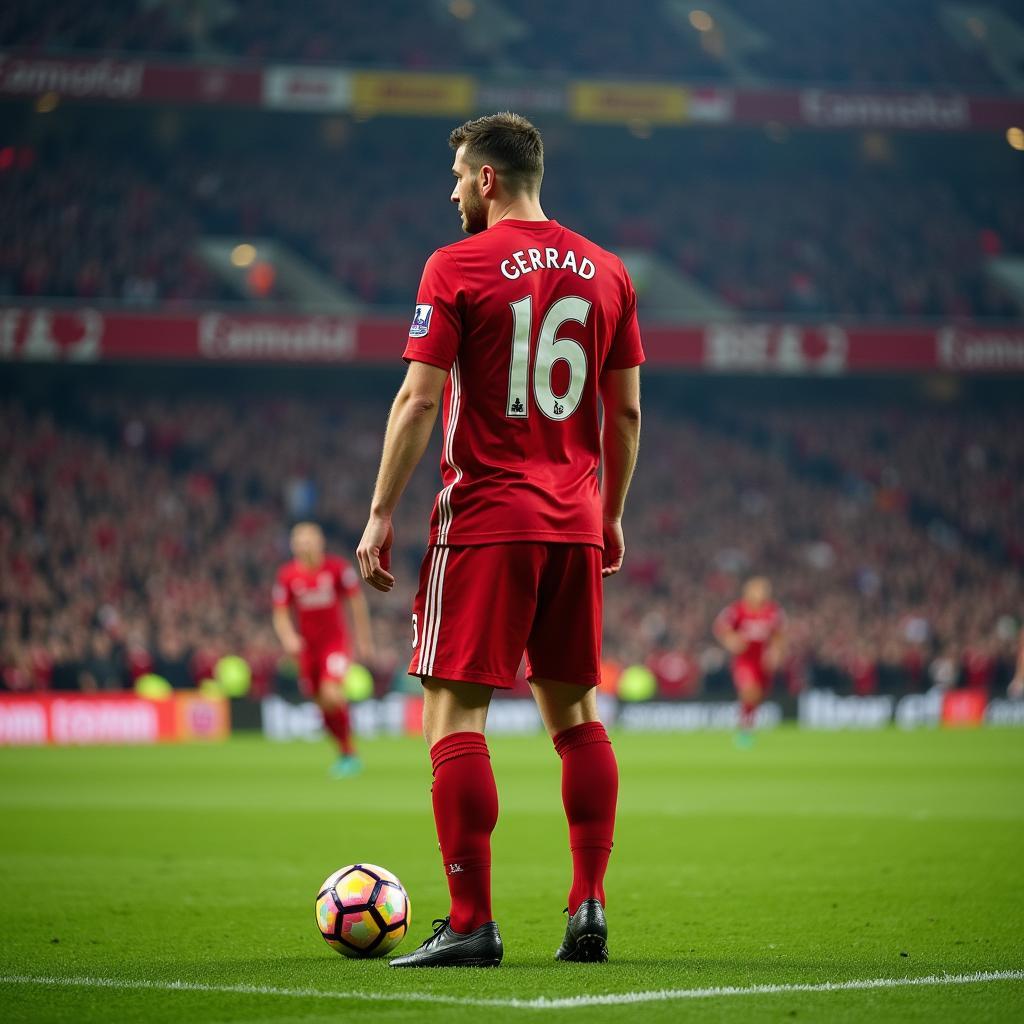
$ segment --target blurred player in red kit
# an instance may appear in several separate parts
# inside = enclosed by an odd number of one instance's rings
[[[397,967],[498,965],[504,949],[491,912],[490,838],[499,808],[484,727],[493,689],[512,687],[524,650],[534,697],[562,764],[562,790],[573,868],[565,936],[555,955],[558,960],[607,960],[604,877],[612,845],[619,773],[610,740],[597,715],[596,688],[600,675],[603,579],[619,571],[624,551],[621,517],[635,460],[640,427],[639,366],[643,359],[632,285],[620,259],[545,216],[539,201],[544,151],[539,131],[517,114],[497,114],[466,123],[451,134],[456,182],[452,194],[469,238],[435,251],[425,265],[405,353],[409,371],[391,410],[370,516],[357,552],[363,579],[385,593],[395,585],[387,566],[394,509],[429,440],[439,407],[444,404],[443,487],[436,499],[412,622],[412,673],[421,677],[424,690],[424,729],[433,768],[432,804],[451,900],[449,914],[418,950],[391,961]]]
[[[732,656],[732,673],[740,704],[740,722],[739,743],[749,745],[757,710],[770,689],[773,674],[779,667],[782,654],[784,615],[781,608],[773,601],[770,581],[763,577],[753,577],[744,584],[741,598],[724,608],[716,618],[713,628],[714,636]]]
[[[344,680],[352,659],[352,648],[342,606],[347,604],[359,655],[365,661],[372,660],[373,652],[369,613],[356,570],[342,558],[326,554],[323,531],[316,523],[304,522],[294,526],[291,533],[291,548],[295,559],[280,568],[273,590],[273,627],[285,651],[298,659],[302,688],[319,704],[326,728],[338,742],[339,756],[331,773],[340,777],[357,774],[361,767],[353,743],[349,709],[344,690]],[[292,609],[299,628],[293,623]]]
[[[1013,699],[1024,699],[1024,626],[1022,626],[1019,634],[1017,658],[1015,668],[1014,675],[1008,687],[1008,696]]]

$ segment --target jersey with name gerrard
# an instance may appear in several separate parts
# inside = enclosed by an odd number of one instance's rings
[[[603,544],[598,474],[600,455],[599,380],[605,371],[635,367],[644,359],[637,320],[635,291],[620,259],[554,221],[503,220],[484,231],[432,253],[424,268],[404,359],[428,363],[449,372],[443,407],[442,488],[435,502],[431,523],[432,544],[471,545],[524,540]]]

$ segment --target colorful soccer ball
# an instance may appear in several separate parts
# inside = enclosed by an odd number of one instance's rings
[[[324,940],[339,953],[351,958],[365,958],[382,956],[393,950],[406,935],[411,921],[411,907],[407,893],[398,878],[387,870],[373,864],[355,864],[340,869],[328,877],[320,888],[314,904],[317,925]]]

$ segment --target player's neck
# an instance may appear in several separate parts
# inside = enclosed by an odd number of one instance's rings
[[[498,203],[492,203],[488,209],[488,229],[503,220],[544,221],[548,219],[541,206],[538,197],[521,196]]]
[[[308,570],[313,570],[318,568],[322,565],[324,560],[323,557],[312,557],[308,558],[299,558],[298,561],[302,567]]]

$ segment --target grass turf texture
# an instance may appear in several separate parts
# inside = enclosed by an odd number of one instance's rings
[[[0,1017],[7,1021],[332,1021],[356,1012],[377,1021],[447,1021],[451,1019],[616,1021],[700,1019],[706,1021],[1012,1020],[1024,1014],[1024,981],[838,992],[793,992],[552,1010],[438,1006],[402,998],[410,993],[499,1000],[641,991],[909,977],[1024,969],[1024,733],[1012,731],[821,734],[785,729],[759,736],[753,751],[736,750],[727,734],[615,736],[622,775],[618,831],[608,882],[611,964],[556,964],[551,957],[562,935],[569,866],[555,752],[542,737],[495,739],[490,744],[503,807],[494,840],[495,912],[507,947],[498,971],[395,971],[383,961],[348,961],[327,948],[314,927],[312,902],[321,879],[345,863],[364,859],[395,870],[411,893],[415,923],[400,952],[417,945],[448,905],[430,812],[428,756],[418,740],[364,742],[365,774],[357,779],[329,780],[327,744],[276,745],[245,736],[216,747],[0,750],[1,976],[98,978],[379,994],[383,1001],[286,995],[0,983]]]

